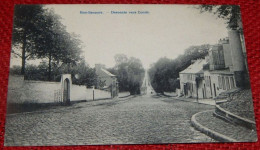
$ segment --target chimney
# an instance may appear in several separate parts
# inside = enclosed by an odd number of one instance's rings
[[[238,30],[232,30],[232,29],[228,31],[230,45],[231,51],[232,61],[233,67],[233,71],[244,71],[245,69],[244,59],[242,49],[242,44],[240,38],[240,36]]]
[[[244,80],[245,66],[243,53],[242,48],[242,44],[240,39],[240,35],[238,30],[230,29],[228,32],[229,39],[231,52],[232,62],[233,68],[232,66],[232,71],[234,71],[234,75],[237,87],[243,87],[244,85]]]
[[[218,43],[219,44],[228,44],[229,42],[229,40],[227,36],[226,38],[220,39]]]

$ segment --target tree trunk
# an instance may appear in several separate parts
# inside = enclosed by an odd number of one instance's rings
[[[23,38],[22,41],[23,39],[22,50],[22,61],[21,74],[24,75],[25,75],[25,70],[26,56],[26,44],[27,46],[26,39],[26,31],[27,33],[26,28],[23,34]]]
[[[71,75],[70,63],[68,63],[68,69],[67,67],[68,71],[67,69],[69,75],[70,73]]]
[[[48,74],[48,80],[51,81],[51,53],[49,53],[49,61]]]

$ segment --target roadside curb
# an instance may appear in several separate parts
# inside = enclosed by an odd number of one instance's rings
[[[122,96],[117,98],[121,98],[119,99],[130,97],[134,95],[125,95],[127,96]]]
[[[234,139],[219,133],[212,130],[202,125],[196,120],[196,116],[200,115],[202,113],[210,111],[208,109],[208,111],[204,111],[194,114],[191,119],[191,123],[193,127],[194,127],[201,132],[219,141],[224,142],[236,142],[238,141]],[[214,111],[210,110],[211,111],[213,112]]]
[[[130,99],[136,97],[136,95],[128,95],[130,96],[122,97],[118,97],[118,100],[123,100]]]
[[[207,105],[214,106],[216,106],[211,104],[201,102],[197,102],[196,100],[196,102],[194,101],[186,100],[179,97],[167,97],[170,98],[174,98],[172,99],[186,102],[190,102],[194,103]]]
[[[94,100],[95,101],[91,100],[86,100],[72,101],[71,103],[72,105],[68,105],[68,106],[72,106],[73,104],[79,103],[83,103],[83,102],[87,103],[94,102],[102,102],[102,100],[109,100],[114,101],[112,100],[117,100],[117,101],[130,99],[135,97],[135,95],[128,95],[128,96],[120,98],[119,97],[116,99],[107,98]],[[30,111],[26,112],[14,113],[6,114],[6,116],[11,116],[18,115],[27,114],[38,113],[42,113],[50,111],[47,109],[45,109],[43,110]],[[55,105],[52,106],[59,106],[57,107],[63,106],[65,106],[58,103],[50,103]],[[53,109],[52,107],[51,109]]]
[[[256,123],[255,122],[245,118],[241,117],[230,112],[224,109],[218,105],[216,105],[216,107],[214,115],[215,115],[220,118],[233,123],[246,127],[250,129],[255,129],[256,125]]]

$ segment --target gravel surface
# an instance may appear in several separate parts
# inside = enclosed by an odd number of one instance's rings
[[[6,119],[5,136],[5,146],[22,146],[33,145],[37,146],[44,145],[89,145],[112,144],[144,144],[167,143],[181,143],[216,142],[214,140],[191,127],[190,119],[192,115],[198,112],[215,108],[212,106],[181,101],[160,97],[153,97],[137,96],[137,97],[121,100],[109,100],[79,103],[71,106],[61,106],[54,109],[49,109],[45,111],[7,115]]]
[[[257,134],[255,130],[251,130],[241,126],[232,124],[225,121],[214,116],[213,115],[213,111],[207,111],[209,112],[204,112],[196,116],[196,120],[202,125],[210,129],[219,133],[227,136],[231,138],[235,139],[240,142],[253,142],[257,140]]]
[[[251,90],[249,89],[247,90],[242,90],[233,94],[230,94],[228,98],[228,101],[224,103],[220,104],[220,106],[226,110],[244,118],[246,118],[250,120],[255,121],[254,110],[252,96]]]

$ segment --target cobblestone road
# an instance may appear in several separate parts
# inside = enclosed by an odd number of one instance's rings
[[[78,103],[71,106],[61,106],[43,111],[39,112],[15,114],[6,116],[5,146],[48,145],[85,145],[108,144],[136,144],[169,143],[214,142],[214,140],[191,127],[190,122],[191,116],[196,113],[205,110],[214,109],[213,106],[180,101],[162,97],[152,97],[138,96],[133,98],[122,100],[108,100]]]

